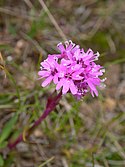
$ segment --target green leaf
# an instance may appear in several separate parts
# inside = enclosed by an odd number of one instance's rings
[[[0,144],[0,149],[2,149],[6,147],[8,143],[9,142],[5,141],[1,143]]]
[[[12,50],[11,46],[4,44],[0,44],[0,52],[2,50],[6,50],[4,49],[8,50]]]
[[[0,144],[5,140],[7,139],[11,132],[16,122],[18,117],[16,116],[18,115],[14,115],[14,117],[13,117],[7,122],[3,128],[2,132],[0,136]]]
[[[3,167],[4,163],[4,161],[1,155],[0,156],[0,167]]]

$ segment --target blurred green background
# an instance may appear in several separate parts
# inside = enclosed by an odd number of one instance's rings
[[[0,90],[0,166],[5,167],[94,167],[125,167],[125,0],[47,0],[0,0]],[[107,77],[106,83],[107,87],[103,90],[99,90],[99,98],[93,98],[89,95],[80,101],[76,101],[69,93],[64,97],[54,111],[49,116],[33,133],[28,140],[17,145],[16,149],[9,151],[6,147],[9,141],[15,139],[21,132],[25,133],[26,129],[40,116],[45,107],[47,98],[55,90],[53,85],[46,88],[41,88],[37,74],[41,61],[45,59],[47,55],[57,52],[56,44],[66,39],[70,39],[74,42],[87,50],[89,48],[100,52],[100,56],[99,63],[103,65],[106,69],[105,77]]]

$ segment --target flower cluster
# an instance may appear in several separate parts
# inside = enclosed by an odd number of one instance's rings
[[[60,42],[57,46],[60,52],[60,54],[58,54],[48,55],[48,58],[42,62],[41,63],[41,68],[38,74],[40,78],[45,78],[45,79],[42,84],[42,87],[44,87],[51,83],[53,81],[56,86],[56,90],[58,90],[62,88],[62,93],[65,94],[68,92],[72,93],[75,96],[79,99],[83,96],[88,92],[90,91],[90,92],[94,98],[94,95],[98,96],[97,86],[101,86],[105,79],[101,79],[98,77],[102,76],[105,71],[103,67],[95,63],[95,60],[98,60],[99,54],[100,53],[94,53],[90,48],[86,53],[83,48],[81,50],[79,45],[75,45],[72,41],[66,41],[64,45]]]

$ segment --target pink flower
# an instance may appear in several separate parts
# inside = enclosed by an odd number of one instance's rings
[[[73,95],[75,95],[76,94],[78,89],[77,90],[77,86],[73,83],[78,80],[79,81],[83,79],[83,77],[79,75],[83,72],[83,68],[82,70],[81,65],[75,64],[68,64],[70,63],[65,64],[65,60],[64,62],[62,58],[61,64],[58,67],[58,72],[59,70],[58,74],[59,78],[60,78],[58,84],[57,82],[56,90],[58,90],[62,87],[63,87],[62,92],[64,94],[65,94],[70,90]]]
[[[79,49],[79,45],[75,45],[71,40],[67,41],[66,41],[64,46],[62,43],[59,43],[57,46],[61,53],[60,56],[60,58],[71,59],[72,59],[73,55],[75,52],[75,51]]]
[[[86,95],[87,92],[90,92],[94,98],[94,95],[98,96],[97,86],[98,87],[100,87],[104,81],[104,79],[100,79],[100,75],[101,77],[105,71],[102,66],[96,64],[94,61],[98,60],[99,55],[98,51],[96,54],[90,49],[86,52],[85,53],[84,49],[80,49],[79,45],[75,45],[72,41],[66,41],[64,46],[61,42],[57,46],[60,51],[60,54],[57,54],[49,55],[48,58],[41,63],[41,69],[38,74],[41,78],[45,78],[44,82],[42,84],[43,88],[49,84],[53,81],[56,86],[56,90],[58,90],[62,88],[62,93],[65,94],[69,92],[79,99]]]
[[[57,69],[57,64],[58,64],[56,60],[55,60],[53,56],[49,56],[46,60],[43,61],[45,62],[41,62],[41,69],[38,73],[38,74],[40,77],[41,78],[46,78],[42,84],[43,88],[44,87],[51,83],[52,79],[54,83],[57,84],[58,82],[58,77],[56,67]]]

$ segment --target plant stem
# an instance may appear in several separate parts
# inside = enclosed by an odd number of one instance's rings
[[[34,123],[29,129],[26,135],[27,138],[35,128],[48,116],[50,112],[52,112],[58,103],[61,98],[62,94],[62,92],[61,90],[59,94],[58,94],[53,98],[49,97],[51,98],[48,98],[48,102],[47,103],[46,108],[43,113],[38,119],[38,121],[37,119]],[[20,134],[17,139],[13,142],[12,143],[8,143],[8,148],[11,149],[15,148],[15,146],[19,143],[23,141],[23,134]]]

